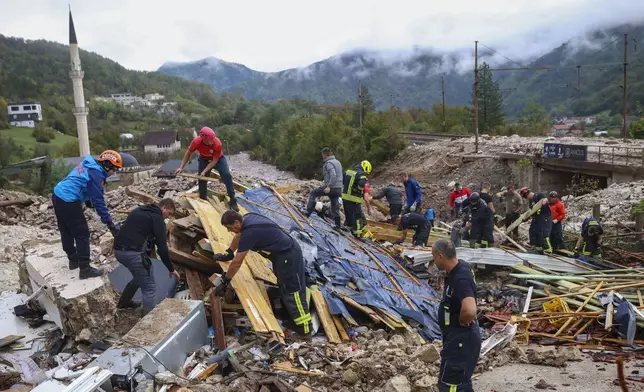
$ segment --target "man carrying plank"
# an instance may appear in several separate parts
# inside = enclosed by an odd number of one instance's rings
[[[231,261],[227,271],[215,285],[215,292],[217,296],[223,296],[230,282],[240,268],[249,251],[255,251],[272,261],[273,270],[276,275],[284,304],[296,326],[296,332],[303,336],[310,336],[310,329],[311,317],[306,299],[306,277],[304,260],[301,249],[297,242],[277,224],[268,218],[254,213],[248,213],[243,216],[236,211],[228,210],[222,215],[221,224],[235,235],[226,253],[216,254],[212,257],[216,261]]]
[[[520,195],[529,201],[531,210],[539,201],[543,201],[541,207],[532,215],[532,219],[529,231],[529,243],[534,246],[536,250],[539,254],[548,253],[552,253],[553,250],[550,241],[550,235],[552,228],[552,216],[547,197],[541,193],[536,193],[536,194],[526,187],[523,187],[520,191]]]

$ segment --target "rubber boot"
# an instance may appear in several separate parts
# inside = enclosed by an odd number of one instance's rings
[[[87,279],[97,277],[99,277],[103,275],[103,271],[99,269],[94,268],[88,265],[80,268],[79,275],[79,279],[84,280],[82,279]]]
[[[78,268],[79,267],[77,255],[75,254],[71,255],[68,255],[69,264],[68,265],[70,270],[74,270]]]
[[[229,208],[235,211],[239,212],[239,208],[237,204],[235,196],[230,196],[229,204]]]
[[[131,282],[129,282],[124,289],[121,295],[117,304],[117,309],[130,309],[137,308],[139,305],[133,302],[132,299],[139,287]]]

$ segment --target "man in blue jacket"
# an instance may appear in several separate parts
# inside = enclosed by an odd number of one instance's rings
[[[419,183],[408,174],[404,174],[402,178],[405,191],[406,200],[405,213],[421,211],[422,195],[422,191]]]
[[[107,225],[114,237],[118,230],[113,222],[104,200],[104,184],[107,178],[123,166],[123,160],[118,152],[111,150],[106,150],[96,159],[89,155],[69,173],[66,177],[55,186],[52,197],[52,201],[61,237],[62,246],[69,259],[69,268],[72,270],[80,267],[79,278],[84,279],[101,276],[104,272],[90,266],[90,235],[88,225],[83,212],[83,204],[90,208],[95,208],[103,223]]]

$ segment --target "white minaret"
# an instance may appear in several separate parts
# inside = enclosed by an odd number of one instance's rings
[[[71,68],[69,74],[72,80],[75,106],[73,113],[75,115],[77,123],[77,129],[79,144],[80,156],[83,157],[90,153],[88,131],[88,121],[87,123],[88,110],[85,106],[85,101],[82,81],[85,73],[82,71],[77,40],[71,12],[70,8],[69,15],[69,41],[71,61]]]

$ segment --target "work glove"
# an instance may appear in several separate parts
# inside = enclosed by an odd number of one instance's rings
[[[415,212],[416,211],[417,203],[415,202],[410,206],[409,210],[412,212]]]
[[[86,202],[84,203],[86,207],[90,209],[94,208],[92,203],[91,200],[86,200],[88,201],[84,201]]]
[[[213,260],[216,261],[230,261],[234,259],[234,252],[229,248],[228,248],[225,253],[218,253],[213,255]]]
[[[113,221],[109,221],[111,222],[107,223],[108,228],[113,236],[114,237],[116,237],[121,227],[120,223],[116,223],[116,225]]]
[[[215,282],[215,287],[214,292],[216,296],[220,297],[224,296],[229,285],[230,281],[230,279],[224,274],[217,278]]]

